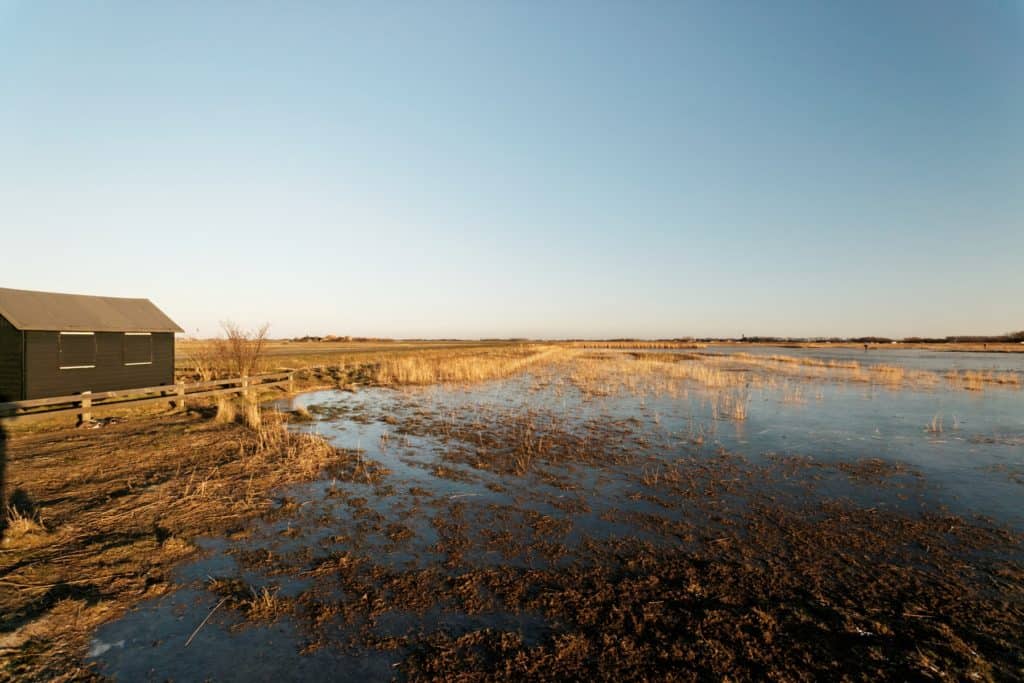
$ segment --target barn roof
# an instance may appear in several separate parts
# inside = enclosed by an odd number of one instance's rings
[[[148,299],[108,297],[43,292],[0,288],[0,314],[16,328],[22,330],[96,332],[184,332],[181,328],[169,318]]]

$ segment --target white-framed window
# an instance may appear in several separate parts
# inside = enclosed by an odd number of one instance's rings
[[[124,333],[123,356],[123,361],[125,366],[149,365],[153,363],[152,348],[152,333]]]
[[[96,338],[94,332],[59,332],[58,339],[59,370],[94,369],[96,361]]]

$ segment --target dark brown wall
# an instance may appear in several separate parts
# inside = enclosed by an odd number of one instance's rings
[[[76,394],[87,390],[96,392],[174,384],[174,335],[170,333],[153,333],[153,363],[149,365],[124,366],[124,339],[122,333],[96,333],[96,367],[87,369],[59,370],[58,332],[27,331],[26,338],[25,399]]]
[[[14,328],[7,320],[0,316],[0,402],[22,400],[22,355],[23,341],[22,332]]]

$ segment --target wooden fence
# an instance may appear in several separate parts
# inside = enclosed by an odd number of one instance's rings
[[[160,402],[171,403],[179,410],[184,410],[188,401],[200,398],[244,393],[268,388],[285,386],[290,390],[293,385],[293,373],[287,372],[191,383],[180,382],[170,385],[102,392],[85,392],[74,395],[0,403],[0,422],[16,421],[20,422],[52,418],[59,415],[78,414],[80,423],[91,421],[93,412],[107,409],[133,407]]]

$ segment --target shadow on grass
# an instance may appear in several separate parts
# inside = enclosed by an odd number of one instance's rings
[[[6,432],[1,422],[0,425],[0,543],[4,539],[7,527],[7,505],[5,474],[6,466]]]

